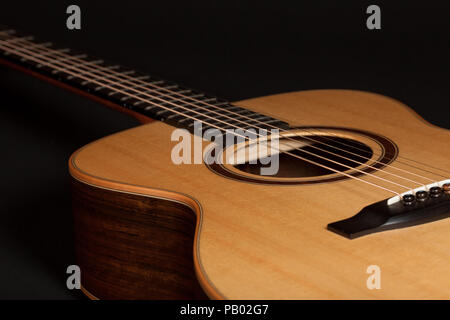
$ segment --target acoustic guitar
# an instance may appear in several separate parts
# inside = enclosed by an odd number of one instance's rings
[[[231,103],[213,96],[66,49],[57,49],[50,43],[40,42],[11,30],[1,30],[0,35],[1,63],[40,78],[136,117],[144,125],[100,139],[76,151],[68,160],[72,186],[77,263],[80,267],[82,291],[92,299],[444,299],[450,299],[450,219],[444,219],[450,216],[450,132],[427,123],[403,103],[378,94],[349,90],[312,90],[273,95]],[[271,151],[264,159],[254,152],[264,143]],[[230,144],[208,135],[212,131],[233,138]],[[278,169],[270,174],[263,173],[269,166],[267,159],[277,161]],[[239,141],[237,132],[253,132]],[[180,144],[188,141],[193,149],[180,149]],[[188,133],[183,139],[173,137],[175,133]],[[191,161],[198,149],[201,157]],[[183,161],[174,161],[174,154],[180,156]]]

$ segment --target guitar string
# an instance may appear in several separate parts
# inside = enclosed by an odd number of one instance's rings
[[[331,171],[348,177],[376,187],[384,190],[394,194],[400,196],[399,192],[393,190],[377,184],[364,180],[349,174],[324,165],[290,152],[283,152],[286,154],[321,167]],[[0,48],[8,52],[33,61],[49,66],[65,73],[70,74],[79,78],[87,80],[88,78],[76,74],[70,71],[65,68],[60,68],[51,63],[35,58],[36,55],[30,57],[30,55],[24,55],[22,52],[15,50],[3,45],[0,45]],[[199,119],[187,115],[177,111],[171,111],[182,115],[206,124],[212,127],[214,127],[220,130],[224,130],[224,128],[219,127],[215,125]],[[370,175],[376,178],[387,182],[392,184],[396,184],[396,183],[383,178],[378,177],[364,172],[362,172],[363,174]],[[113,90],[117,90],[119,92],[124,92],[124,91],[116,89],[106,84],[102,84],[104,86]],[[229,132],[234,135],[242,137],[251,141],[248,137],[238,134],[234,132]],[[135,98],[143,101],[150,102],[139,97],[132,95]],[[91,81],[100,85],[101,83],[96,80]],[[409,190],[411,189],[405,186],[403,187]],[[282,151],[278,149],[278,153]],[[327,161],[331,160],[325,158]],[[149,102],[156,105],[158,104]]]
[[[218,108],[218,106],[188,96],[184,96],[178,92],[162,87],[158,87],[150,83],[128,76],[130,73],[116,73],[117,78],[108,70],[109,74],[94,68],[89,68],[93,71],[107,76],[122,80],[120,77],[129,79],[129,81],[120,81],[124,83],[132,81],[136,84],[135,81],[158,88],[157,90],[163,90],[189,99],[207,105],[211,106],[219,110],[224,111],[230,114],[236,114],[242,118],[246,118],[254,122],[269,126],[272,128],[279,129],[283,132],[287,132],[289,131],[270,124],[229,110],[225,110]],[[357,156],[364,159],[371,160],[372,162],[379,163],[385,166],[434,182],[436,181],[422,175],[396,167],[368,157],[337,147],[309,137],[303,137],[303,139],[309,140],[319,144],[324,145],[343,152]],[[50,54],[55,54],[67,56],[69,59],[58,59],[59,62],[65,60],[77,60],[83,62],[78,66],[85,68],[89,65],[94,64],[94,61],[89,61],[83,60],[76,56],[69,56],[62,53],[62,50],[50,49],[53,50]],[[372,166],[367,166],[375,170],[382,171],[388,174],[414,183],[418,185],[424,185],[427,190],[429,188],[422,183]],[[310,147],[329,153],[352,162],[364,165],[364,162],[357,161],[333,152],[311,145]],[[369,151],[338,141],[334,141],[326,136],[322,136],[321,138],[331,141],[368,153]],[[20,40],[23,42],[32,43],[25,48],[35,47],[40,47],[41,45],[29,41],[31,37],[21,37],[14,40]],[[445,178],[445,176],[404,163],[406,165],[420,170],[426,172]],[[171,99],[172,100],[182,101],[198,108],[199,106],[185,101],[181,99],[170,96]],[[304,128],[299,130],[311,133],[313,132]],[[142,87],[145,89],[151,89],[144,86],[135,86],[132,88]],[[329,132],[327,133],[337,137],[340,137],[334,133]],[[162,92],[156,92],[161,96],[169,96],[161,93]],[[230,118],[236,121],[243,123],[244,122],[238,119]],[[104,66],[97,65],[98,68],[107,69]],[[283,137],[286,139],[297,141],[288,137]],[[227,115],[221,114],[220,115],[229,118]],[[102,60],[95,61],[102,63]],[[380,155],[373,152],[371,152],[376,155]]]
[[[333,161],[324,157],[321,157],[316,154],[310,153],[311,154],[314,156],[324,159],[349,168],[350,169],[353,167],[349,167],[341,163],[339,163],[335,161]],[[393,184],[404,187],[404,188],[409,190],[411,188],[396,183],[392,181],[389,181],[385,179],[383,179],[381,180],[387,181]],[[219,122],[225,123],[229,125],[230,124],[222,121]],[[308,153],[304,150],[300,150],[299,148],[300,151]],[[57,61],[58,64],[61,64],[60,61]],[[71,69],[74,69],[74,66],[72,65]],[[116,83],[112,82],[110,82],[114,85]],[[25,51],[31,52],[30,51],[25,49]],[[88,73],[92,75],[92,73],[88,72]],[[231,125],[237,128],[239,128],[233,125]],[[41,54],[40,56],[42,57],[43,55]],[[374,176],[377,178],[380,178],[378,177]],[[410,179],[404,178],[408,180]],[[104,79],[100,79],[103,80],[104,82]],[[123,85],[120,86],[124,87]],[[153,96],[150,97],[154,98]],[[218,119],[213,119],[216,120]],[[253,120],[255,119],[250,119]],[[247,124],[249,123],[244,123]],[[404,177],[399,177],[402,178]],[[85,71],[84,73],[86,73]],[[160,100],[162,100],[161,98]],[[177,106],[176,104],[175,106]],[[171,111],[173,111],[172,109]],[[203,116],[205,116],[204,114]],[[211,118],[210,116],[209,118]],[[242,122],[241,120],[240,122]],[[296,139],[295,141],[297,141]],[[78,70],[79,72],[79,69]]]
[[[309,159],[300,156],[289,152],[283,152],[286,154],[321,167],[331,171],[348,177],[373,186],[384,190],[394,194],[400,196],[399,192],[393,190],[383,186],[362,179],[347,173],[335,169],[313,161]],[[8,52],[19,56],[20,57],[40,63],[49,66],[65,73],[70,74],[78,78],[87,80],[88,78],[76,74],[64,68],[60,68],[56,66],[49,62],[35,58],[35,56],[25,55],[21,52],[0,44],[0,48]],[[215,125],[188,115],[184,114],[180,112],[171,110],[171,111],[192,119],[206,124],[212,127],[214,127],[220,130],[224,130],[224,129]],[[228,132],[234,135],[239,136],[250,141],[251,141],[249,137],[241,135],[237,133],[233,132]],[[101,84],[106,87],[119,92],[124,92],[124,91],[116,89],[107,84]],[[155,103],[150,102],[137,96],[133,95],[136,99],[151,103],[163,108]],[[91,81],[100,85],[101,83],[96,80]],[[386,180],[384,179],[379,177],[373,176],[378,179]],[[388,182],[392,183],[391,181],[385,180]],[[364,175],[368,173],[363,172]],[[279,149],[276,151],[281,152]]]
[[[227,110],[220,109],[217,105],[210,104],[204,101],[193,98],[188,96],[184,96],[178,92],[170,90],[166,88],[156,86],[150,83],[142,81],[140,79],[129,77],[128,76],[124,78],[128,78],[131,81],[138,82],[158,88],[157,90],[163,90],[188,99],[207,105],[214,107],[219,110],[227,112],[231,114],[235,114],[242,117],[247,118],[252,120],[281,130],[286,131],[286,130],[252,118]],[[381,162],[377,160],[372,160],[372,161],[397,170],[405,172],[409,174],[417,176],[425,179],[429,181],[435,181],[424,176],[416,174],[416,173],[399,168],[392,165]],[[446,178],[448,177],[431,171],[397,160],[397,162],[405,165],[440,177]],[[330,138],[323,136],[322,138],[328,141],[332,141],[336,143],[350,147],[363,152],[369,155],[369,151],[347,144],[339,140],[335,141]],[[421,162],[398,155],[398,158],[400,158],[411,161],[442,172],[450,173],[450,172],[443,169],[434,167],[428,164],[422,163]],[[327,145],[320,141],[314,141],[319,143],[347,153],[355,155],[364,159],[370,160],[372,158],[362,156],[332,145]],[[100,68],[106,70],[110,72],[112,68],[96,65]],[[88,61],[77,59],[78,60],[83,61],[85,65],[92,64],[92,61]],[[8,31],[14,34],[15,30],[11,30],[5,31],[0,31],[0,33],[8,33]],[[126,75],[122,72],[123,73],[116,73],[116,75],[120,77],[124,77]],[[52,49],[50,50],[54,50],[56,54],[60,54],[61,50]],[[335,137],[339,137],[339,136],[331,132],[327,132]],[[300,129],[300,130],[313,133],[305,128]],[[38,44],[31,43],[38,47],[40,45]],[[373,152],[372,153],[379,156],[381,155]],[[146,90],[150,88],[143,86]],[[75,59],[76,59],[76,56],[71,56]],[[98,69],[94,70],[99,73]],[[112,76],[114,74],[108,73]],[[198,107],[197,104],[193,106]],[[391,161],[392,159],[386,159]],[[173,97],[169,97],[173,99],[174,101]],[[160,95],[162,94],[158,92]],[[192,103],[189,104],[193,105]]]
[[[67,60],[65,59],[59,59],[59,63],[61,60]],[[411,181],[410,179],[404,178],[406,179],[409,181]],[[328,159],[322,157],[323,159],[330,160]],[[398,184],[397,185],[401,186],[402,185]],[[41,57],[43,56],[41,53]],[[73,66],[72,64],[72,68],[73,70]],[[399,178],[403,178],[404,177],[401,177]],[[46,55],[48,55],[47,53]],[[242,122],[241,120],[240,122]],[[303,151],[305,151],[304,149]],[[344,156],[343,158],[345,158]],[[352,160],[351,158],[350,160]],[[337,163],[336,161],[335,163]],[[349,166],[348,168],[350,168]],[[396,174],[395,176],[397,176]],[[393,183],[395,184],[397,183]],[[405,188],[407,188],[406,186]]]
[[[388,167],[414,175],[433,182],[436,181],[413,172],[402,169],[389,164],[384,163],[369,157],[365,157],[360,154],[357,154],[317,140],[307,137],[302,137],[305,139],[316,142],[316,143],[328,146],[334,149],[342,151],[348,154],[351,154],[367,160],[372,160],[372,162],[379,163],[387,167]],[[235,114],[243,118],[269,126],[272,128],[280,129],[284,132],[288,131],[265,122],[254,119],[244,115],[233,112],[229,110],[224,110],[231,114]],[[364,163],[351,159],[324,149],[319,148],[315,146],[310,146],[313,148],[318,149],[355,163],[364,164]],[[82,61],[83,63],[78,65],[84,68],[88,65],[94,64],[94,61],[88,61],[79,59],[79,56],[72,56],[64,55],[70,57],[67,59]],[[328,141],[332,141],[364,152],[369,154],[368,150],[364,150],[354,146],[349,145],[338,140],[334,141],[326,136],[322,136],[322,138]],[[387,171],[382,170],[386,173],[414,183],[421,186],[423,184],[414,180],[403,177]],[[184,96],[189,99],[207,105],[209,105],[219,110],[223,110],[212,104],[207,103],[203,101],[188,96]],[[26,47],[40,47],[40,44],[33,43],[27,40],[33,37],[21,37],[20,39],[32,45]],[[444,177],[445,176],[404,163],[408,166],[415,168],[422,171],[430,173],[437,176]],[[170,92],[183,97],[179,92],[173,91],[163,87],[157,87],[159,90],[161,89],[165,91]],[[141,81],[138,79],[126,76],[131,81],[135,82],[137,81],[149,86],[149,83]],[[114,74],[102,72],[97,69],[90,68],[98,73],[104,74],[107,76],[114,76]],[[63,50],[59,50],[51,49],[57,54],[61,55]],[[122,77],[130,73],[124,73],[122,72],[115,75]],[[110,68],[102,67],[104,66],[97,65],[98,68],[107,69],[110,73]],[[331,132],[328,133],[334,136],[339,137],[339,136]],[[191,103],[187,103],[189,104],[198,108],[198,106]],[[306,131],[312,133],[310,130],[302,129],[302,131]],[[378,168],[370,166],[372,169],[379,170]],[[181,99],[174,99],[170,97],[173,100],[179,100],[186,102]],[[236,121],[243,122],[238,119],[232,119]],[[169,96],[156,92],[163,96]],[[373,151],[372,154],[379,155]],[[399,159],[398,162],[403,164]],[[148,87],[144,87],[145,89],[149,89]],[[426,189],[428,186],[424,185]],[[104,62],[101,60],[97,60],[99,61]]]
[[[308,146],[310,147],[319,150],[361,165],[366,166],[375,170],[380,171],[398,178],[412,182],[420,186],[424,186],[427,190],[429,188],[422,183],[378,168],[371,165],[367,165],[363,162],[352,159],[341,155],[313,145]],[[103,81],[107,78],[114,78],[118,80],[124,80],[121,78],[117,77],[110,73],[109,74],[98,70],[98,69],[90,67],[86,65],[92,65],[94,61],[84,61],[80,59],[72,59],[75,60],[80,60],[84,62],[83,64],[78,63],[77,65],[72,64],[71,67],[78,66],[88,69],[105,76],[104,78],[98,78]],[[264,122],[246,116],[241,114],[230,112],[253,121],[266,125],[276,129],[280,129],[280,128]],[[216,111],[212,111],[212,112],[220,115],[235,121],[248,125],[249,123],[245,122],[241,120],[230,117],[224,114],[220,114]],[[371,160],[371,158],[364,157],[358,154],[340,148],[335,149],[366,159]],[[333,147],[333,146],[322,142],[318,140],[307,137],[301,137],[307,140],[312,141],[316,143],[322,144],[326,146]],[[39,47],[39,45],[33,43],[22,48],[30,49],[32,47]],[[119,82],[123,85],[125,83],[135,79],[127,76],[129,80]],[[284,136],[283,138],[296,142],[299,140]],[[180,100],[189,104],[194,105],[181,99],[175,98],[174,100]],[[419,175],[416,175],[433,182],[435,181]],[[211,110],[205,108],[199,107],[199,108],[204,110],[211,111]],[[34,49],[38,53],[42,52],[42,50]],[[61,59],[56,60],[58,63],[62,61]],[[410,174],[416,174],[403,170]],[[145,92],[154,91],[155,90],[149,90]],[[162,96],[167,96],[169,95],[162,94]],[[259,127],[255,127],[259,129],[264,129]],[[284,132],[288,132],[287,130],[283,130]],[[49,56],[49,53],[44,56]],[[403,169],[397,168],[401,171]],[[122,75],[125,73],[121,73]],[[376,162],[382,163],[378,161]]]
[[[313,153],[305,150],[297,148],[299,150],[303,152],[325,160],[359,172],[364,173],[368,175],[376,177],[378,179],[389,182],[390,183],[399,186],[408,190],[412,190],[413,189],[402,184],[397,183],[393,181],[382,178],[352,167],[347,165]],[[201,115],[223,123],[227,125],[231,125],[236,128],[240,129],[240,128],[227,122],[216,119],[211,117],[204,114]],[[93,73],[87,71],[80,73],[84,74],[88,73],[89,75],[94,76]],[[71,66],[70,69],[77,69],[77,71],[81,71],[77,67]],[[31,50],[20,48],[23,51],[33,52]],[[157,99],[167,103],[167,101],[157,97],[156,98]],[[58,60],[52,64],[61,64]],[[96,78],[99,80],[105,81],[105,78]],[[110,81],[110,83],[114,85],[119,83],[117,83]],[[121,86],[127,88],[123,84],[119,84]],[[155,98],[154,96],[147,95],[152,98]],[[168,103],[178,106],[173,103],[169,102]],[[41,57],[44,55],[40,54],[38,55]],[[242,122],[248,125],[249,123]],[[259,129],[264,129],[262,128],[256,127]],[[8,41],[7,44],[11,44]],[[293,140],[296,142],[298,140]]]
[[[371,174],[355,168],[346,165],[322,156],[313,153],[302,149],[298,149],[300,151],[328,161],[359,172],[372,176],[380,180],[382,180],[409,190],[412,190],[412,188],[406,186],[395,182],[390,180],[385,179]],[[204,114],[200,114],[212,119],[234,127],[240,128],[231,124],[211,117]],[[33,54],[33,52],[27,49],[21,48],[19,50],[28,52]],[[72,65],[69,69],[76,69],[77,71],[81,71]],[[62,64],[58,61],[51,63],[54,64]],[[88,73],[92,76],[93,74],[89,72],[81,72],[84,74]],[[37,56],[42,58],[43,54],[38,54]],[[110,84],[116,85],[118,84],[110,81]],[[154,96],[146,95],[152,98],[155,98]],[[156,98],[162,100],[163,102],[167,102],[157,97]],[[7,42],[7,45],[11,46],[11,44]],[[168,103],[178,106],[173,103],[169,102]],[[121,87],[126,87],[120,84],[119,84]],[[104,81],[104,79],[99,79]]]
[[[373,166],[367,165],[363,162],[352,159],[325,149],[310,145],[311,148],[322,151],[347,160],[373,169],[401,179],[409,181],[420,186],[424,186],[427,191],[430,188],[427,185],[419,182]],[[70,66],[79,66],[88,69],[105,76],[105,78],[98,78],[104,81],[106,77],[107,78],[114,78],[120,80],[122,84],[130,81],[121,81],[124,79],[117,77],[115,77],[114,74],[108,73],[103,72],[95,68],[87,67],[97,62],[102,63],[102,60],[92,61],[87,61],[79,59],[71,59],[81,61],[84,63],[72,64]],[[321,141],[307,137],[302,137],[307,140],[308,140],[331,147],[337,150],[340,150],[346,153],[351,154],[365,159],[372,160],[370,158],[362,156],[353,152],[324,143]],[[254,122],[262,123],[261,124],[269,126],[273,128],[280,129],[280,128],[256,119],[254,119],[244,115],[235,113]],[[436,181],[426,177],[392,166],[392,168],[405,172],[409,174],[418,176],[433,182]],[[225,117],[247,125],[250,124],[241,120],[232,118],[227,115],[224,115]],[[31,45],[27,45],[25,48],[29,49],[31,47],[39,47],[39,45],[31,42]],[[134,72],[132,69],[131,71],[125,72],[120,73],[120,75],[125,75],[130,74]],[[288,137],[284,136],[284,140],[285,139],[293,141],[298,142],[298,140]],[[180,100],[184,102],[183,100],[171,97],[173,102],[175,100]],[[59,59],[56,61],[60,62],[68,59]],[[127,78],[134,81],[136,78],[126,77]],[[42,50],[34,49],[34,51],[42,52]],[[156,92],[163,96],[167,96],[167,95]],[[375,160],[372,161],[380,163],[382,162]],[[205,109],[210,113],[211,113],[211,110]],[[50,56],[49,55],[46,51],[46,56]],[[134,89],[139,86],[133,86]],[[158,98],[162,101],[166,101],[160,98]],[[214,113],[218,114],[218,112],[212,111]],[[152,91],[151,89],[146,92]],[[199,106],[193,105],[198,108]],[[204,110],[205,108],[199,107]],[[186,104],[194,105],[190,103]],[[263,128],[255,127],[261,129]],[[285,132],[287,130],[282,130]],[[200,101],[204,102],[201,100],[197,100]],[[212,105],[213,106],[217,108],[216,106]]]

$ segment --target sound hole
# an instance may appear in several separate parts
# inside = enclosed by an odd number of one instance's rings
[[[289,147],[296,143],[292,139],[298,141],[298,148],[292,148],[289,153],[295,154],[312,162],[309,162],[285,153],[281,153],[279,157],[279,171],[272,177],[289,178],[296,178],[322,176],[332,174],[337,172],[323,167],[327,167],[341,172],[350,170],[366,163],[372,157],[373,153],[372,149],[367,145],[355,140],[333,136],[306,136],[300,137],[299,136],[286,139],[280,139],[280,147],[283,143]],[[235,168],[244,172],[256,175],[260,175],[262,165],[259,160],[256,164],[246,163],[235,165]]]

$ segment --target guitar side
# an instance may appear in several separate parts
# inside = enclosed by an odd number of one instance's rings
[[[199,224],[198,216],[201,212],[180,200],[175,193],[172,198],[158,195],[158,191],[149,189],[138,192],[125,191],[92,184],[71,178],[77,262],[82,271],[82,291],[92,299],[203,299],[207,298],[196,277],[192,252]]]

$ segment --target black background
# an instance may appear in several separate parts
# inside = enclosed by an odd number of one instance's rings
[[[1,4],[0,23],[58,44],[80,50],[152,74],[218,95],[231,101],[282,92],[322,88],[345,88],[372,91],[395,98],[407,104],[432,123],[450,129],[449,105],[450,7],[445,1],[422,1],[418,4],[408,1],[297,1],[293,2],[233,1],[58,1],[15,1]],[[1,214],[0,221],[0,298],[37,299],[79,299],[79,294],[68,290],[65,285],[66,267],[74,263],[67,160],[76,149],[105,135],[138,125],[135,120],[68,92],[4,67],[0,67]],[[69,31],[66,27],[66,7],[77,3],[82,9],[82,31]],[[382,30],[366,29],[366,7],[371,4],[379,4],[382,14]]]

